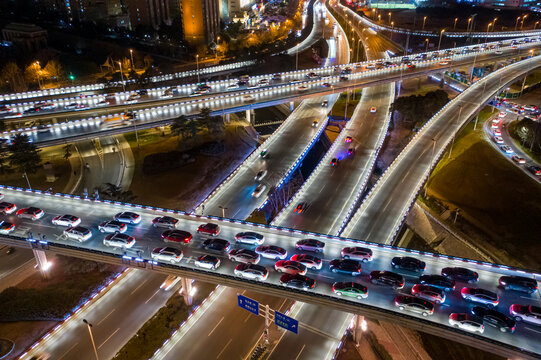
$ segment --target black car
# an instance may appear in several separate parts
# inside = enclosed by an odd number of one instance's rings
[[[422,261],[412,257],[394,257],[391,262],[391,264],[393,268],[397,268],[402,270],[415,271],[424,271],[426,266],[426,263]]]
[[[454,281],[444,276],[438,275],[423,275],[419,277],[419,283],[424,285],[428,285],[449,291],[454,289],[455,285]]]
[[[203,249],[218,251],[222,252],[229,251],[231,246],[229,242],[228,241],[223,239],[216,238],[214,239],[209,239],[205,240],[202,244]]]
[[[528,170],[533,174],[537,176],[540,176],[541,174],[541,168],[537,166],[533,165],[529,166],[528,165]]]
[[[446,277],[452,280],[458,281],[462,281],[470,283],[474,283],[478,281],[478,273],[468,269],[459,267],[449,267],[441,269],[441,275]]]
[[[477,316],[483,319],[484,324],[494,327],[498,329],[502,332],[507,332],[514,333],[516,326],[516,322],[501,312],[483,307],[478,306],[474,306],[471,310],[472,315]]]
[[[370,282],[373,284],[391,287],[398,289],[402,288],[404,285],[404,278],[399,274],[393,272],[387,271],[372,271],[369,275]]]
[[[329,267],[332,272],[338,273],[344,273],[350,275],[356,276],[361,274],[361,264],[359,261],[348,259],[335,259],[330,262]]]
[[[523,292],[530,294],[534,293],[538,288],[537,281],[534,279],[518,276],[503,276],[499,278],[499,286],[506,290],[511,290]]]
[[[294,275],[285,273],[280,278],[280,283],[286,286],[301,289],[310,289],[314,288],[315,284],[315,280],[311,278],[298,274]]]

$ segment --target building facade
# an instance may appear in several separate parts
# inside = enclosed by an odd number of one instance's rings
[[[5,26],[2,30],[2,36],[4,41],[10,42],[24,51],[24,52],[31,53],[47,46],[47,31],[40,27],[34,24],[12,23]]]
[[[182,16],[183,32],[185,40],[192,45],[196,45],[207,44],[215,40],[220,28],[220,0],[180,0]]]
[[[171,5],[171,0],[127,0],[127,4],[131,27],[134,28],[138,25],[145,25],[153,27],[154,29],[158,29],[161,24],[171,25],[172,19]]]

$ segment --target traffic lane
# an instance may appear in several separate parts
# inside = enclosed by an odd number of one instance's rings
[[[341,339],[344,332],[348,325],[352,315],[338,310],[326,308],[308,303],[303,303],[302,308],[296,317],[299,322],[299,329],[297,334],[284,330],[277,346],[271,350],[268,359],[285,359],[289,358],[296,359],[330,359],[336,349],[336,345]]]
[[[313,120],[318,118],[322,123],[331,107],[321,107],[322,101],[328,97],[322,97],[304,101],[285,121],[285,123],[273,137],[271,142],[265,145],[269,155],[265,158],[257,157],[243,164],[238,173],[218,192],[205,202],[205,214],[221,216],[222,212],[220,206],[227,207],[226,213],[228,217],[242,219],[248,217],[251,212],[265,201],[269,191],[286,173],[299,157],[304,149],[317,134],[319,129],[312,127]],[[267,188],[257,197],[251,196],[258,184],[264,184]],[[253,179],[260,170],[268,170],[267,174],[263,180],[259,182]],[[332,107],[335,97],[330,96],[329,102]],[[261,148],[255,151],[261,151]]]
[[[162,274],[150,274],[141,270],[130,270],[133,271],[108,291],[107,296],[103,296],[75,315],[58,330],[34,349],[28,352],[24,359],[29,359],[36,355],[46,355],[46,358],[57,359],[75,359],[90,360],[95,358],[87,327],[81,320],[86,318],[92,325],[93,334],[99,356],[105,358],[112,358],[121,347],[157,309],[163,306],[172,293],[163,292],[159,288],[166,276]],[[162,292],[154,296],[155,290]]]
[[[263,304],[267,304],[273,309],[283,310],[290,306],[291,301],[280,298],[228,287],[216,302],[213,307],[209,308],[202,319],[184,335],[162,359],[178,359],[180,351],[184,359],[225,359],[244,358],[263,333],[264,327],[264,317],[254,315],[245,310],[238,307],[236,297],[239,293],[258,301]]]
[[[322,167],[315,180],[304,190],[303,195],[290,204],[285,211],[285,217],[281,217],[279,225],[287,227],[312,231],[321,233],[336,234],[347,214],[355,198],[358,187],[368,175],[373,157],[375,156],[377,143],[381,131],[387,115],[386,108],[388,108],[388,85],[384,85],[365,89],[355,112],[345,129],[346,135],[352,137],[352,143],[343,142],[335,147],[332,157],[340,160],[338,166],[334,167],[327,163],[321,165]],[[302,202],[307,204],[306,210],[301,214],[294,213],[295,207]],[[380,111],[374,114],[369,111],[373,105]],[[349,148],[354,148],[356,152],[352,155],[346,155]]]
[[[486,94],[493,94],[503,84],[513,80],[516,74],[531,67],[530,61],[526,61],[526,65],[522,63],[511,65],[505,70],[498,79],[492,78],[485,91],[484,86],[476,86],[464,92],[459,96],[475,99],[474,101],[458,100],[447,107],[437,117],[423,132],[420,137],[401,154],[400,162],[390,168],[376,186],[374,192],[368,197],[344,232],[346,236],[380,242],[389,241],[407,209],[430,167],[432,156],[443,150],[443,146],[448,143],[460,127],[459,121],[463,122],[473,116],[476,110],[490,97]],[[457,120],[458,108],[461,108],[461,118]],[[392,200],[394,206],[389,206]]]
[[[315,277],[318,284],[314,291],[329,295],[332,282],[337,281],[350,281],[353,277],[345,275],[338,275],[331,273],[325,265],[323,270],[318,273]],[[356,280],[364,281],[371,270],[391,269],[390,264],[390,260],[396,253],[389,250],[381,250],[376,253],[376,259],[371,263],[364,265],[363,275]],[[495,269],[489,266],[488,268],[477,264],[468,264],[469,267],[480,272],[481,279],[486,278],[496,288],[498,274],[507,273],[506,269]],[[381,301],[380,296],[390,301],[390,309],[394,309],[392,302],[393,296],[383,289],[376,287],[370,287],[372,290],[371,296],[367,299],[362,300],[362,302],[372,303],[377,306],[380,306]],[[427,273],[438,273],[442,267],[451,266],[456,266],[456,261],[450,264],[448,260],[440,258],[434,258],[425,256],[421,258],[427,261]],[[192,257],[206,252],[199,249],[197,245],[192,249],[192,244],[200,242],[196,240],[189,246],[183,248],[187,258],[183,261],[185,265],[191,265]],[[236,264],[224,261],[224,265],[219,268],[217,272],[228,274],[232,274],[232,269]],[[502,308],[517,300],[511,296],[514,295],[505,293],[505,298],[502,302]],[[280,245],[288,240],[283,237],[276,239],[272,239],[268,237],[266,242]],[[271,271],[269,278],[266,282],[278,283],[279,275]],[[274,262],[265,258],[261,264],[270,268]],[[224,230],[224,237],[231,239],[235,230],[228,234]],[[491,282],[484,270],[492,273],[493,279]],[[332,258],[334,254],[327,254],[325,263]],[[410,278],[411,282],[415,281],[418,274]],[[434,262],[434,267],[430,267],[432,262]],[[337,254],[340,249],[336,249]],[[454,306],[452,310],[457,310]],[[154,242],[153,246],[158,245]],[[375,294],[374,289],[378,290]],[[382,254],[387,252],[385,256]],[[505,303],[506,300],[510,302]]]
[[[260,89],[253,93],[254,100],[244,100],[242,92],[229,93],[224,96],[214,95],[209,98],[194,98],[195,103],[164,100],[154,104],[153,109],[145,105],[139,108],[138,119],[129,125],[117,126],[128,131],[133,127],[140,126],[167,120],[183,115],[191,115],[199,113],[200,106],[211,107],[215,110],[236,109],[252,105],[256,102],[275,101],[289,101],[291,96],[301,96],[330,94],[345,90],[349,87],[358,87],[369,86],[376,81],[381,81],[383,74],[390,81],[395,81],[405,76],[423,75],[427,71],[435,71],[453,66],[461,66],[471,63],[470,55],[461,60],[455,60],[449,65],[440,65],[436,60],[426,64],[419,64],[415,69],[401,70],[387,68],[383,70],[365,71],[354,71],[347,81],[338,81],[332,80],[335,89],[324,88],[320,85],[327,80],[320,79],[307,84],[308,89],[301,92],[297,89],[298,84]],[[102,127],[100,118],[84,119],[80,117],[69,122],[56,125],[49,129],[24,131],[35,142],[51,141],[59,138],[91,133],[99,134],[110,129]],[[496,55],[484,54],[478,56],[478,61],[487,61],[505,57],[508,55]],[[104,112],[104,114],[117,114],[128,109],[116,109]]]

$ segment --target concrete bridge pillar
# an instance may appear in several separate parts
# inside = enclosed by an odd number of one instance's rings
[[[363,332],[367,330],[367,325],[366,321],[363,316],[359,315],[354,315],[354,316],[352,320],[352,324],[351,328],[354,342],[355,340],[356,346],[359,346],[362,336]]]
[[[252,125],[254,125],[255,121],[255,113],[253,109],[248,109],[250,110],[246,110],[246,118],[247,122],[248,122]]]
[[[33,253],[36,260],[36,263],[41,273],[43,279],[45,280],[49,279],[49,271],[48,271],[51,265],[47,260],[45,252],[43,250],[33,249]]]
[[[182,277],[181,280],[182,290],[182,294],[186,305],[192,305],[193,301],[193,296],[195,293],[195,289],[192,285],[192,279],[187,279],[189,278]]]
[[[292,100],[290,103],[290,111],[292,112],[294,109],[294,103]]]

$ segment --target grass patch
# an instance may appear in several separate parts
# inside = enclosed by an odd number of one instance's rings
[[[517,260],[525,266],[534,269],[540,269],[538,255],[541,250],[541,244],[538,240],[541,229],[541,196],[540,185],[533,179],[527,176],[517,167],[506,159],[488,143],[482,139],[482,124],[480,119],[477,130],[472,132],[471,123],[456,138],[452,158],[445,155],[428,181],[428,195],[432,196],[447,205],[451,210],[457,207],[461,209],[461,215],[464,219],[480,229],[489,236],[491,246],[507,252],[513,261]],[[486,110],[482,115],[487,116]]]
[[[6,355],[12,350],[14,346],[13,342],[5,339],[0,339],[0,358]]]
[[[349,96],[349,101],[347,101],[347,96],[346,92],[340,94],[339,98],[338,98],[330,112],[331,115],[337,117],[345,116],[350,119],[356,107],[359,102],[361,97],[361,89],[358,89],[351,92]],[[347,103],[347,114],[345,114],[346,110],[346,101]]]
[[[145,360],[151,358],[155,351],[163,345],[163,342],[171,336],[172,332],[178,328],[182,322],[186,320],[189,314],[195,306],[208,296],[215,286],[207,283],[198,283],[197,287],[196,300],[192,306],[186,305],[182,296],[176,292],[158,312],[141,327],[135,336],[130,339],[119,351],[113,359],[116,360]]]
[[[56,256],[52,261],[54,265],[50,271],[50,280],[43,281],[40,274],[31,275],[21,286],[6,288],[0,295],[0,301],[2,308],[0,315],[0,321],[61,320],[77,306],[85,301],[87,297],[91,295],[98,286],[107,282],[121,268],[89,261],[70,258],[62,256]]]

